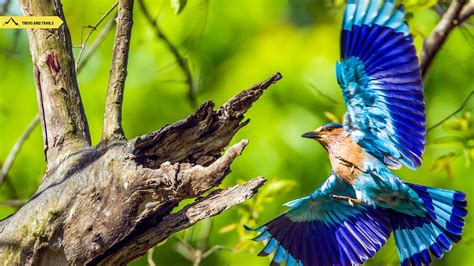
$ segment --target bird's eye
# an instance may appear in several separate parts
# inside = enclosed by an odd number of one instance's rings
[[[326,131],[330,132],[333,131],[334,127],[332,126],[330,126],[326,128]]]

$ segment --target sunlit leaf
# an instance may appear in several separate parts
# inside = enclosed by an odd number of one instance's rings
[[[278,181],[269,182],[269,184],[265,187],[264,192],[265,193],[267,197],[271,197],[279,195],[286,193],[296,186],[296,182],[292,180],[276,180]]]
[[[236,229],[237,228],[237,224],[233,223],[234,224],[230,224],[225,226],[221,228],[220,228],[218,232],[221,234],[224,234],[232,231]]]
[[[253,244],[251,241],[247,240],[248,241],[242,241],[236,244],[233,249],[234,252],[240,252],[246,249]]]
[[[437,171],[446,172],[449,178],[453,178],[452,164],[455,159],[459,156],[459,154],[451,153],[449,153],[449,154],[438,157],[435,161],[433,165],[433,170]]]
[[[464,147],[464,141],[462,138],[454,136],[445,136],[436,139],[432,141],[432,144],[443,145],[454,147]]]
[[[401,4],[408,10],[418,9],[423,8],[429,8],[437,4],[437,0],[400,0],[400,4]]]
[[[325,110],[324,115],[330,122],[336,123],[340,123],[341,121],[336,115],[328,111],[326,111]]]
[[[187,0],[171,0],[171,5],[176,15],[177,15],[183,10],[187,3]]]

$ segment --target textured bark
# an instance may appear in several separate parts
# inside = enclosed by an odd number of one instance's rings
[[[102,141],[108,141],[125,138],[121,123],[122,119],[122,106],[125,83],[127,73],[128,55],[133,22],[133,0],[120,0],[118,4],[117,26],[111,66],[105,107],[104,122],[102,137]]]
[[[90,145],[90,139],[88,127],[77,84],[70,34],[66,22],[58,30],[28,29],[28,35],[35,75],[39,111],[43,133],[44,147],[48,170],[53,167],[69,154]],[[38,0],[20,0],[24,15],[49,16],[58,16],[65,22],[65,18],[59,0],[46,1]]]
[[[142,254],[147,250],[173,233],[188,227],[198,221],[216,214],[251,197],[264,182],[264,178],[257,178],[243,185],[215,192],[186,207],[178,213],[169,215],[182,199],[197,197],[217,186],[230,171],[230,165],[247,144],[245,140],[232,146],[220,157],[220,151],[228,144],[232,136],[247,122],[241,123],[244,113],[266,88],[282,76],[277,74],[267,81],[241,93],[230,100],[216,111],[211,110],[212,102],[204,103],[192,116],[155,132],[129,141],[118,141],[92,148],[85,148],[69,156],[57,167],[48,172],[37,193],[15,214],[0,222],[0,264],[110,264],[125,263]],[[151,146],[154,153],[149,153]]]
[[[423,47],[420,56],[420,67],[423,77],[427,72],[427,71],[436,55],[443,45],[452,30],[461,23],[465,21],[468,17],[472,15],[472,3],[470,3],[465,7],[467,0],[453,0],[450,5],[448,9],[441,19],[435,27],[430,35],[425,39],[423,43]]]
[[[114,116],[110,121],[106,114],[104,126],[105,138],[97,147],[91,147],[87,124],[79,93],[71,48],[71,43],[66,22],[57,30],[30,30],[29,34],[45,148],[48,167],[38,190],[27,203],[14,214],[0,221],[0,265],[63,265],[104,264],[111,265],[124,264],[142,254],[177,231],[185,229],[198,221],[215,215],[253,196],[266,180],[260,176],[244,184],[204,194],[218,186],[230,171],[230,166],[234,159],[241,154],[247,144],[246,140],[241,141],[222,152],[239,129],[247,124],[248,120],[243,122],[244,114],[269,86],[282,78],[279,73],[247,90],[240,93],[215,111],[213,102],[206,102],[187,118],[154,132],[127,141],[121,132],[121,109],[131,25],[132,0],[120,0],[113,62],[118,62],[119,66],[113,64],[107,98]],[[22,0],[21,5],[26,15],[58,15],[65,21],[59,0]],[[172,214],[172,210],[184,199],[197,198],[195,202]]]

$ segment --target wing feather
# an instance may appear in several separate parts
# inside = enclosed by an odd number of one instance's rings
[[[268,241],[260,255],[268,255],[275,252],[272,264],[277,265],[281,264],[285,258],[288,265],[301,265],[354,265],[363,263],[374,255],[385,243],[391,232],[388,215],[383,211],[371,206],[361,205],[351,206],[346,202],[333,199],[330,195],[334,194],[355,197],[355,193],[352,187],[334,175],[331,175],[323,185],[310,196],[289,202],[285,205],[291,207],[288,211],[261,227],[254,230],[261,234],[254,239],[255,241]]]
[[[398,166],[403,164],[413,169],[420,165],[425,146],[425,107],[423,99],[423,89],[418,60],[412,38],[409,34],[408,26],[404,21],[405,13],[402,7],[396,9],[392,0],[385,1],[379,9],[380,1],[365,1],[348,1],[345,12],[341,37],[341,61],[337,63],[336,70],[337,79],[342,90],[347,109],[344,124],[344,130],[351,134],[355,142],[377,158],[391,166]]]

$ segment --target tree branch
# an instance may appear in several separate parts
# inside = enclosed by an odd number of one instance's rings
[[[248,143],[243,141],[232,146],[221,156],[222,150],[238,130],[248,122],[241,123],[244,114],[263,92],[268,87],[282,77],[278,72],[267,80],[235,96],[217,110],[212,110],[213,102],[207,102],[191,116],[152,134],[126,142],[114,142],[82,150],[66,158],[55,168],[48,172],[36,194],[19,210],[13,215],[0,222],[0,232],[2,236],[0,243],[0,264],[90,264],[115,262],[126,263],[173,233],[187,227],[202,219],[212,216],[252,196],[263,183],[265,179],[259,178],[244,185],[214,192],[176,213],[170,213],[184,199],[200,196],[219,184],[230,171],[230,165]],[[153,149],[154,154],[143,155]]]
[[[458,24],[462,24],[465,21],[471,16],[474,15],[474,2],[472,1],[470,1],[470,2],[466,4],[459,14],[458,19]]]
[[[39,115],[37,114],[30,122],[28,126],[15,144],[10,151],[8,156],[4,164],[0,173],[0,186],[5,179],[14,161],[18,155],[24,143],[28,137],[24,134],[29,135],[32,130],[39,124]],[[84,55],[84,59],[78,64],[76,71],[78,76],[89,61],[93,54],[95,53],[115,24],[115,20],[111,19],[104,27],[99,34],[92,44],[88,52]],[[10,166],[8,162],[11,161],[11,165]],[[114,18],[117,16],[115,14]]]
[[[25,200],[21,200],[15,199],[17,200],[12,200],[0,201],[0,207],[1,205],[6,206],[15,207],[19,207],[23,206],[26,202]]]
[[[188,62],[179,52],[178,50],[169,39],[163,32],[155,19],[151,15],[143,0],[138,0],[139,5],[145,17],[148,22],[153,28],[158,39],[162,40],[168,49],[175,59],[184,76],[188,89],[187,92],[187,97],[190,103],[192,108],[197,108],[197,101],[194,82]]]
[[[102,142],[108,142],[114,140],[121,140],[125,139],[124,133],[122,127],[122,105],[125,81],[127,74],[128,55],[129,51],[133,21],[133,0],[119,0],[117,20],[117,26],[113,51],[112,61],[107,92],[102,137]]]
[[[445,14],[442,17],[439,23],[435,27],[432,32],[424,41],[423,46],[420,57],[420,69],[424,77],[433,60],[436,55],[446,40],[449,34],[455,27],[461,23],[460,14],[466,2],[465,0],[453,0]],[[467,15],[469,12],[463,14],[463,16]],[[463,22],[467,17],[462,20]]]
[[[108,21],[108,22],[100,32],[86,53],[84,54],[83,59],[76,64],[76,69],[77,73],[81,73],[80,72],[100,46],[107,36],[110,31],[112,30],[116,23],[115,19],[116,19],[117,14],[115,14],[112,19]]]
[[[30,135],[31,133],[36,127],[39,123],[39,115],[36,115],[32,121],[31,121],[26,129],[19,138],[14,145],[10,151],[4,163],[0,172],[0,187],[3,182],[5,177],[6,177],[8,172],[12,166],[17,156],[23,145]]]
[[[1,5],[0,6],[0,16],[2,16],[7,13],[8,10],[11,3],[11,0],[7,0]]]
[[[440,126],[448,120],[464,109],[467,105],[470,99],[474,94],[474,91],[471,91],[469,95],[466,97],[462,103],[459,108],[458,108],[453,112],[438,122],[427,129],[427,133],[428,132]]]
[[[81,49],[80,49],[76,63],[76,70],[77,72],[79,67],[78,67],[81,62],[82,55],[85,49],[85,47],[87,43],[93,32],[97,30],[97,28],[106,18],[116,7],[118,4],[118,2],[115,2],[109,10],[97,21],[95,25],[91,26],[89,26],[87,27],[91,29],[90,30],[81,45]]]
[[[52,30],[44,29],[28,29],[28,35],[34,68],[40,117],[42,126],[45,155],[48,169],[69,154],[90,145],[90,138],[88,126],[77,84],[70,34],[67,26],[61,5],[59,0],[46,1],[42,0],[21,0],[20,2],[24,15],[31,16],[58,16],[65,22],[57,29]]]
[[[134,153],[138,162],[151,168],[159,167],[163,162],[168,161],[172,162],[181,161],[195,161],[201,164],[206,164],[206,161],[213,160],[230,141],[232,137],[237,131],[248,123],[248,120],[241,123],[244,117],[243,115],[262,94],[264,90],[274,83],[282,78],[281,73],[276,73],[267,80],[254,86],[251,88],[240,93],[228,101],[216,111],[212,110],[214,105],[212,102],[207,102],[200,106],[194,114],[185,119],[156,131],[139,137],[132,140],[133,148]],[[181,141],[170,141],[178,138]]]
[[[246,200],[252,197],[257,191],[267,180],[262,177],[258,177],[242,185],[237,185],[233,187],[214,191],[207,196],[202,198],[198,198],[194,203],[188,205],[177,213],[169,215],[154,227],[143,232],[134,240],[113,248],[119,251],[112,255],[101,258],[93,263],[99,262],[108,265],[120,265],[139,257],[145,254],[148,249],[163,241],[174,233],[185,229],[193,225],[199,221],[217,215],[225,210]]]

